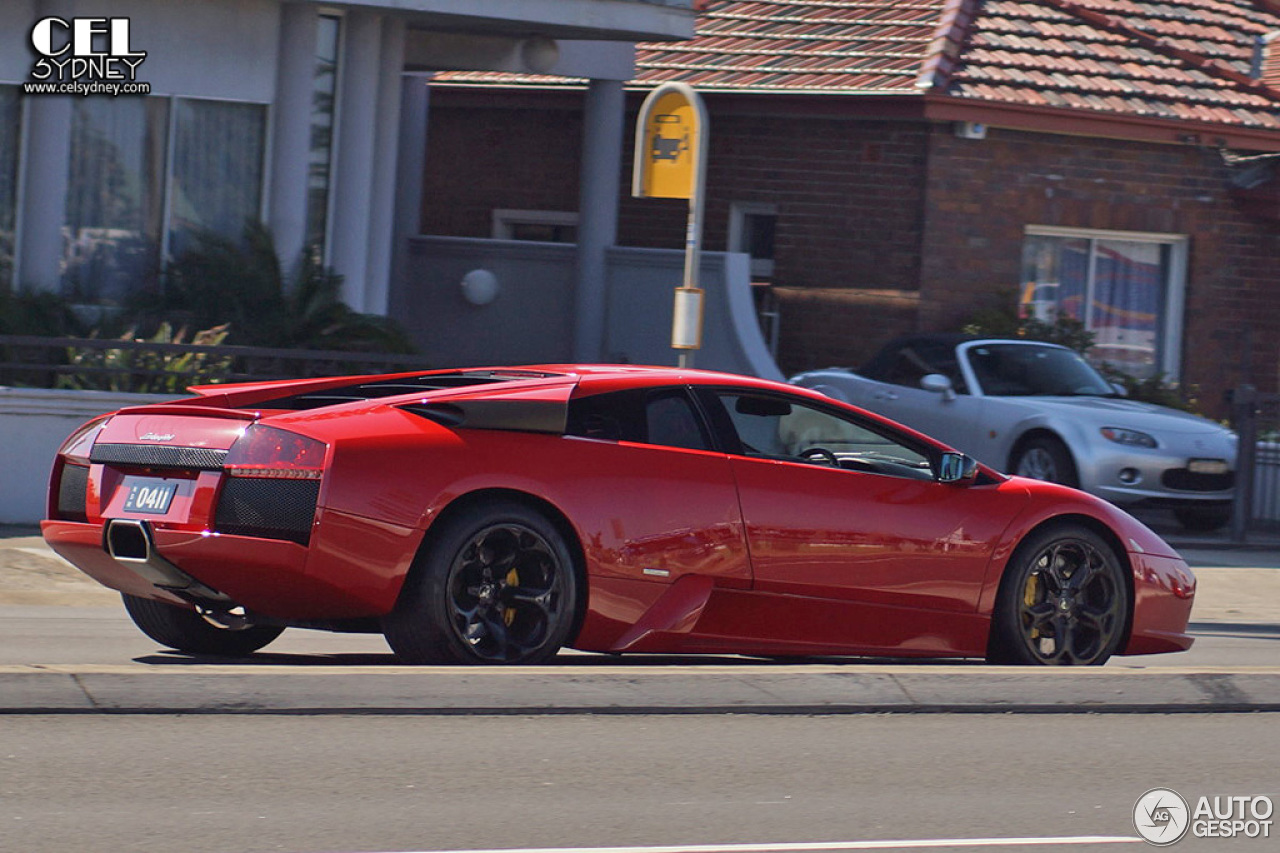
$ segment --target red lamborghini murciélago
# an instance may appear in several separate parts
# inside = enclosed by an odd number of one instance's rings
[[[606,652],[975,657],[1020,664],[1101,664],[1111,655],[1185,650],[1195,579],[1177,553],[1144,526],[1110,504],[1069,488],[999,474],[916,432],[803,388],[725,374],[622,366],[552,366],[515,369],[477,369],[199,387],[194,398],[126,409],[90,422],[67,439],[54,463],[44,536],[56,551],[102,583],[120,591],[136,625],[160,644],[193,653],[242,656],[263,647],[287,627],[384,633],[395,654],[408,663],[539,663],[563,646]]]

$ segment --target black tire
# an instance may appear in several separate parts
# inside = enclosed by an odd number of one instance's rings
[[[164,646],[187,653],[229,657],[240,657],[249,655],[272,642],[283,632],[283,627],[251,624],[238,628],[223,627],[208,620],[197,611],[170,605],[154,600],[123,594],[124,605],[132,620],[144,634]]]
[[[990,663],[1021,665],[1101,665],[1116,651],[1126,634],[1130,610],[1130,593],[1122,563],[1110,545],[1092,530],[1076,524],[1060,524],[1036,530],[1018,546],[1004,573],[992,617],[991,635],[987,658]]]
[[[1047,436],[1036,436],[1022,443],[1015,453],[1010,466],[1010,472],[1017,475],[1061,484],[1073,487],[1079,487],[1079,479],[1071,453],[1060,440]]]
[[[445,520],[439,530],[431,530],[429,547],[418,558],[395,610],[382,621],[387,644],[403,662],[413,664],[538,664],[550,660],[568,639],[574,624],[580,586],[571,554],[560,532],[543,514],[520,502],[505,500],[480,504]]]
[[[1201,507],[1181,507],[1174,510],[1175,517],[1183,528],[1189,531],[1200,532],[1214,532],[1224,527],[1231,521],[1232,509],[1230,505],[1215,505]]]

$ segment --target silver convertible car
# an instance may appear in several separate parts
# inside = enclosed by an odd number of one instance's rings
[[[892,341],[861,369],[831,368],[798,374],[791,382],[872,410],[946,442],[998,470],[1075,486],[1121,506],[1168,507],[1188,529],[1209,530],[1223,526],[1230,518],[1237,440],[1229,430],[1211,421],[1184,412],[1126,399],[1076,352],[1063,346],[1022,340],[979,339],[957,335],[917,335]]]

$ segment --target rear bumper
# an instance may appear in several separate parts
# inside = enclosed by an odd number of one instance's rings
[[[422,533],[329,511],[325,525],[318,527],[309,547],[282,540],[154,527],[150,529],[155,554],[174,569],[220,597],[212,600],[223,606],[240,605],[253,612],[279,620],[297,622],[362,618],[383,615],[392,609]],[[143,561],[113,557],[106,548],[104,523],[47,520],[42,523],[43,536],[53,550],[105,586],[132,595],[180,604],[203,596],[183,590]]]

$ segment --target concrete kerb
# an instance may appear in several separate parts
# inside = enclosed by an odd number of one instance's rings
[[[593,668],[587,672],[548,667],[495,670],[405,667],[317,668],[206,666],[172,673],[143,666],[101,667],[84,666],[0,667],[0,714],[63,714],[386,714],[411,715],[506,714],[723,714],[980,713],[1146,713],[1280,711],[1280,669],[1248,671],[1112,670],[1015,671],[988,667],[903,667],[813,665],[778,667],[698,667],[694,671],[663,667]]]
[[[673,667],[646,665],[493,669],[380,666],[309,666],[189,664],[174,668],[132,663],[118,666],[34,665],[0,666],[0,714],[205,714],[654,714],[1047,713],[1150,713],[1280,711],[1280,667],[1215,669],[1131,668],[1032,670],[966,665],[831,664]],[[1193,623],[1202,627],[1244,625],[1266,632],[1280,631],[1280,550],[1266,547],[1203,549],[1199,541],[1185,552],[1202,579]],[[0,598],[16,604],[70,602],[89,596],[118,608],[118,599],[51,555],[32,528],[0,528]],[[22,596],[49,596],[48,601],[24,602]]]

